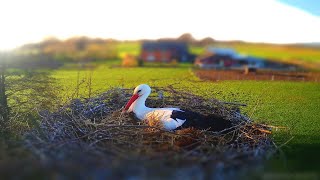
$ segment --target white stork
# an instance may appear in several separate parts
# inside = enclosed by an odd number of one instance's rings
[[[128,102],[125,107],[123,111],[132,112],[134,113],[136,117],[140,120],[147,120],[151,118],[159,120],[162,124],[165,130],[173,130],[179,128],[184,128],[193,127],[197,129],[207,129],[213,131],[221,131],[231,127],[231,122],[224,119],[220,116],[212,114],[207,116],[194,112],[183,110],[179,108],[152,108],[146,107],[145,103],[147,99],[151,92],[151,88],[145,84],[141,84],[134,89],[133,95]]]

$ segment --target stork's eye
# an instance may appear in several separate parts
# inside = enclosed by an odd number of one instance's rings
[[[138,93],[142,92],[140,91],[142,90],[138,90]]]

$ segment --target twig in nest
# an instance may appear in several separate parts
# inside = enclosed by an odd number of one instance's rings
[[[151,160],[156,157],[160,159],[173,159],[183,162],[187,159],[200,162],[206,161],[215,162],[223,162],[227,165],[233,165],[241,160],[242,162],[250,161],[252,157],[257,158],[263,158],[268,151],[274,147],[273,142],[270,137],[272,126],[261,124],[254,124],[250,118],[240,113],[240,111],[235,111],[235,107],[242,106],[244,104],[237,103],[221,102],[216,99],[208,99],[186,92],[182,92],[172,87],[165,88],[153,88],[158,91],[162,91],[166,96],[161,99],[155,96],[150,98],[146,103],[152,107],[177,106],[188,110],[192,110],[202,114],[217,114],[232,122],[233,126],[220,132],[211,132],[204,130],[191,129],[187,130],[165,131],[153,121],[139,123],[133,120],[126,114],[124,114],[119,111],[128,100],[132,90],[130,89],[118,89],[111,90],[98,97],[85,100],[80,100],[76,103],[64,106],[56,112],[43,114],[40,126],[41,133],[36,131],[32,132],[32,140],[26,141],[34,152],[48,158],[55,158],[51,155],[56,153],[57,157],[69,157],[67,153],[79,151],[79,146],[85,149],[88,154],[97,154],[112,158],[123,158],[128,159],[136,157],[146,160]],[[90,117],[85,113],[86,109],[90,109]],[[95,108],[92,104],[96,104],[100,108]],[[286,143],[278,147],[285,146]]]

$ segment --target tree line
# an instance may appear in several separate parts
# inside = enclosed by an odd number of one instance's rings
[[[120,59],[119,55],[120,53],[118,47],[121,43],[132,42],[139,44],[145,40],[131,41],[121,41],[113,39],[90,38],[82,36],[84,37],[76,37],[70,38],[66,40],[60,40],[56,38],[52,37],[46,39],[39,43],[23,45],[19,50],[25,54],[39,54],[44,55],[50,57],[55,60],[58,60],[62,62],[90,62],[99,60],[116,59]],[[215,40],[209,37],[200,40],[196,40],[191,34],[186,33],[176,38],[162,38],[156,40],[165,41],[172,41],[183,42],[189,45],[200,46],[205,46],[211,44],[215,42]]]

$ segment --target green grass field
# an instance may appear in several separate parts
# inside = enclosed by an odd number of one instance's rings
[[[249,43],[218,43],[214,46],[223,47],[227,47],[235,49],[238,52],[242,54],[247,55],[264,58],[268,58],[273,60],[278,61],[297,64],[313,70],[320,70],[320,49],[318,48],[307,47],[288,45],[261,44]]]
[[[117,44],[117,50],[119,54],[119,57],[123,57],[126,54],[130,54],[135,56],[139,55],[140,51],[140,46],[142,45],[138,42],[122,42]]]
[[[318,63],[320,59],[320,50],[315,48],[300,47],[294,46],[279,46],[269,45],[263,44],[265,45],[247,44],[236,44],[235,47],[239,52],[250,55],[254,55],[260,57],[274,58],[277,59],[285,61],[288,60],[301,60],[309,62],[316,62]]]
[[[111,68],[110,66],[102,65],[93,70],[61,69],[53,71],[53,76],[57,79],[60,86],[61,93],[61,97],[69,97],[74,98],[76,88],[78,72],[79,72],[80,82],[83,82],[80,86],[79,94],[84,97],[88,96],[89,90],[87,81],[91,75],[92,82],[91,89],[94,95],[105,91],[113,87],[120,87],[133,88],[142,83],[146,83],[152,86],[163,86],[172,85],[206,97],[214,97],[224,101],[240,102],[249,105],[241,110],[257,122],[264,122],[271,125],[288,127],[290,130],[282,130],[274,131],[274,136],[279,146],[292,137],[294,138],[282,148],[286,155],[279,158],[274,158],[267,167],[267,170],[274,171],[315,171],[320,170],[320,166],[318,166],[320,159],[317,154],[320,149],[320,84],[314,83],[299,82],[239,81],[232,81],[214,82],[202,81],[195,77],[191,69],[188,65],[183,65],[177,68],[159,68],[155,67],[137,68]]]

